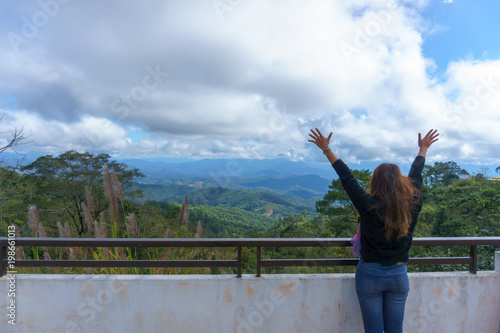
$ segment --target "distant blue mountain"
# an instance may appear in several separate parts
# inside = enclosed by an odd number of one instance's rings
[[[328,162],[321,163],[301,161],[291,161],[283,158],[277,159],[206,159],[198,160],[185,158],[156,157],[143,159],[133,158],[118,158],[117,161],[139,169],[147,176],[153,178],[166,178],[171,179],[200,177],[204,179],[209,178],[246,177],[272,177],[306,175],[310,174],[331,179],[336,177],[334,170]],[[31,152],[20,154],[7,151],[0,154],[0,163],[5,166],[15,165],[19,161],[23,165],[27,165],[47,153],[37,152]],[[465,169],[471,174],[485,171],[481,169],[487,167],[491,177],[496,175],[495,169],[499,163],[490,165],[466,164],[457,162],[461,168]],[[357,164],[347,163],[352,169],[366,169],[373,170],[381,161],[371,161]],[[411,163],[399,164],[404,173],[409,171]],[[55,152],[54,156],[59,155]]]
[[[266,159],[262,160],[240,159],[210,159],[194,160],[175,163],[168,161],[133,159],[118,160],[118,161],[139,169],[148,177],[181,178],[192,177],[215,178],[240,177],[238,178],[259,177],[267,177],[292,176],[312,174],[327,178],[335,176],[331,165],[327,164],[290,161],[285,159]]]

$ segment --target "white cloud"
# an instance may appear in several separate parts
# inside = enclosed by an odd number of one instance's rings
[[[96,151],[112,152],[113,153],[126,149],[130,142],[126,129],[104,118],[98,118],[90,116],[82,116],[80,120],[73,122],[65,122],[54,120],[46,120],[36,113],[17,110],[13,111],[6,110],[0,126],[0,132],[7,133],[13,126],[19,129],[23,127],[23,132],[28,139],[26,145],[19,146],[18,150],[25,153],[27,149],[50,154],[56,154],[65,150],[83,150],[90,149]]]
[[[313,2],[260,0],[229,2],[233,7],[221,17],[211,1],[151,1],[148,6],[129,0],[114,4],[98,1],[72,2],[60,7],[57,14],[15,51],[7,38],[0,42],[0,106],[7,109],[12,120],[32,131],[36,149],[53,152],[71,149],[108,151],[114,154],[260,158],[282,156],[298,159],[306,157],[313,148],[307,141],[308,128],[319,127],[334,131],[334,144],[351,161],[387,159],[406,160],[415,152],[417,133],[436,127],[442,131],[442,139],[436,147],[436,153],[451,159],[489,159],[498,152],[494,145],[500,141],[496,129],[500,122],[495,108],[500,98],[496,86],[490,95],[464,111],[455,111],[475,94],[482,79],[500,81],[497,61],[476,61],[451,63],[444,78],[431,77],[434,62],[422,55],[422,31],[428,29],[419,14],[429,1],[408,1],[358,0],[349,2],[320,0]],[[41,8],[35,4],[11,4],[11,17],[0,30],[5,35],[12,32],[22,35],[24,17],[31,18]],[[148,133],[147,137],[133,142],[127,133],[137,128]],[[1,126],[6,129],[13,124],[4,121]]]

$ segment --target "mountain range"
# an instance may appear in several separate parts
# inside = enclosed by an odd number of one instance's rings
[[[252,160],[238,159],[234,160],[220,159],[208,159],[174,163],[161,161],[151,161],[135,159],[120,160],[120,162],[139,169],[146,176],[138,182],[143,185],[169,185],[188,186],[199,189],[211,187],[218,187],[230,189],[256,189],[298,196],[306,199],[322,197],[328,192],[328,188],[335,173],[329,164],[312,163],[291,161],[284,159],[262,160]],[[169,192],[173,190],[170,186]]]

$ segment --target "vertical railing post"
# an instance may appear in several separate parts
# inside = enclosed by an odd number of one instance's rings
[[[5,276],[7,272],[7,267],[8,263],[7,260],[7,245],[0,245],[0,277]]]
[[[478,250],[477,245],[470,245],[470,260],[471,258],[470,266],[470,270],[469,268],[470,273],[477,274],[477,260]]]
[[[241,278],[242,276],[242,248],[240,247],[238,247],[238,265],[237,278]]]
[[[257,247],[257,277],[261,277],[261,247]]]

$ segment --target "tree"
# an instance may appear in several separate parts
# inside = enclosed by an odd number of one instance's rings
[[[437,237],[457,237],[464,236],[468,228],[467,223],[463,219],[459,218],[454,219],[450,218],[444,207],[440,207],[437,212],[434,220],[432,232],[432,236]]]
[[[425,184],[431,186],[446,185],[450,185],[454,181],[459,179],[465,176],[469,176],[469,173],[464,169],[460,168],[455,161],[449,161],[447,162],[435,162],[433,167],[428,165],[424,166],[423,176]]]
[[[357,211],[342,186],[340,179],[334,179],[329,187],[330,189],[323,199],[316,202],[316,209],[319,214],[329,217],[325,224],[325,228],[330,229],[332,233],[335,237],[351,237],[356,231]],[[366,191],[369,187],[369,183],[372,175],[369,170],[351,170],[354,176]]]
[[[10,187],[7,191],[3,189],[8,182],[12,182],[12,178],[16,176],[16,173],[12,170],[16,170],[18,167],[20,162],[17,159],[15,167],[11,168],[4,168],[0,166],[1,171],[0,172],[0,230],[3,222],[3,202],[9,199],[16,198],[19,196],[19,187]],[[14,148],[23,141],[27,138],[24,134],[23,126],[19,131],[16,127],[10,133],[12,137],[8,143],[4,146],[0,148],[0,154],[10,149],[15,152]],[[0,118],[0,122],[3,118],[3,114]],[[4,162],[0,159],[0,165]],[[9,191],[13,188],[13,192]]]
[[[329,190],[322,200],[316,202],[316,208],[317,212],[330,218],[344,214],[355,214],[356,211],[342,185],[340,179],[334,179],[329,187]],[[369,184],[371,177],[371,172],[368,170],[351,170],[354,176],[365,190],[368,190]]]
[[[0,153],[2,153],[6,151],[7,150],[12,149],[12,150],[19,144],[27,138],[24,134],[24,128],[22,127],[19,131],[16,127],[13,131],[10,132],[12,136],[11,140],[4,146],[0,148]],[[4,116],[0,117],[0,121],[1,121],[3,117]]]
[[[105,198],[102,170],[105,165],[116,173],[121,186],[124,193],[130,195],[137,194],[133,184],[134,179],[145,176],[135,168],[130,170],[127,165],[111,160],[109,154],[101,154],[95,155],[87,152],[81,153],[71,150],[57,156],[47,155],[39,157],[36,161],[20,169],[28,173],[36,185],[39,203],[36,205],[41,208],[41,212],[66,215],[71,218],[79,234],[83,234],[86,228],[81,204],[84,200],[87,187],[95,201],[95,215],[97,215],[108,207],[109,203]]]
[[[21,221],[21,220],[25,219],[25,208],[23,200],[33,191],[33,185],[22,175],[18,174],[16,165],[11,167],[0,167],[0,231],[2,228],[4,219],[8,220],[10,224]]]

